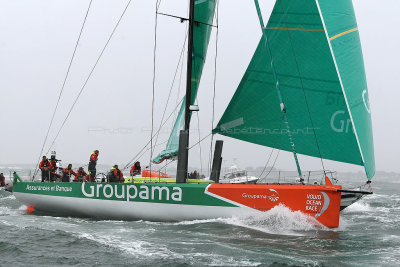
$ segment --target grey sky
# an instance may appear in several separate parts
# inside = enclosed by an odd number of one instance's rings
[[[36,161],[48,126],[89,1],[77,0],[0,0],[0,86],[1,112],[0,165],[7,163],[32,163]],[[151,125],[151,97],[154,33],[154,1],[142,0],[133,0],[116,33],[70,117],[55,146],[59,156],[66,162],[86,162],[91,151],[97,148],[101,150],[100,162],[125,164],[149,141]],[[400,113],[398,83],[400,55],[400,38],[395,30],[400,24],[400,0],[354,0],[363,48],[373,120],[376,163],[378,170],[399,172],[400,126],[398,117]],[[221,0],[219,21],[220,27],[218,53],[216,123],[219,119],[232,96],[249,62],[261,35],[253,2],[249,0]],[[108,37],[127,1],[94,0],[89,16],[49,139],[52,140]],[[158,128],[185,35],[185,24],[171,18],[160,16],[158,26],[156,98],[155,103],[155,128]],[[213,33],[198,99],[200,110],[200,136],[206,136],[211,130],[211,104],[214,73],[215,37]],[[235,162],[244,167],[265,165],[270,149],[227,138],[217,137],[226,140],[223,155],[228,164]],[[185,16],[187,7],[186,0],[162,0],[161,12]],[[295,167],[291,154],[284,152],[279,157],[277,167],[294,171]],[[300,161],[303,169],[322,169],[319,160],[301,156]],[[167,115],[171,112],[178,98],[184,94],[184,80],[180,89],[174,87]],[[363,170],[356,166],[326,161],[328,168],[336,170]],[[202,146],[202,166],[207,166],[210,142],[206,140]],[[173,123],[171,119],[160,135],[159,143],[166,141]],[[272,7],[274,0],[262,0],[265,21]],[[191,165],[200,165],[198,148],[191,152]],[[191,144],[198,140],[198,130],[193,130]],[[192,126],[197,129],[197,117],[193,116]],[[140,161],[144,162],[150,158],[147,153]],[[159,145],[157,152],[164,147]]]

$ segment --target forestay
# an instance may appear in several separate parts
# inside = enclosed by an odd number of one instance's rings
[[[207,50],[210,38],[216,3],[216,0],[195,0],[195,11],[194,16],[195,22],[194,29],[192,63],[193,64],[191,78],[191,84],[192,88],[191,93],[191,104],[194,104],[196,98],[204,64],[206,59]],[[179,132],[184,129],[185,105],[185,101],[183,101],[176,120],[165,149],[153,160],[156,163],[161,163],[163,160],[174,157],[177,155],[179,143]]]
[[[263,34],[253,57],[233,97],[214,132],[234,138],[261,145],[288,151],[292,151],[288,136],[288,131],[284,124],[282,111],[271,67],[273,65],[275,71],[296,151],[301,154],[365,166],[367,177],[371,179],[375,172],[372,130],[367,86],[360,41],[353,6],[351,0],[295,0],[277,0],[267,26],[263,28]],[[271,55],[267,51],[267,43],[270,47]]]

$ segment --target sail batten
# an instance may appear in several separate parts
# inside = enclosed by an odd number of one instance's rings
[[[325,1],[321,11],[315,0],[277,0],[267,25],[263,29],[264,33],[242,80],[214,132],[234,138],[261,145],[291,151],[287,143],[288,133],[284,126],[284,119],[280,111],[280,97],[274,92],[275,84],[268,58],[268,51],[265,43],[268,38],[288,122],[293,130],[293,137],[297,153],[316,157],[365,166],[367,175],[370,179],[374,172],[372,134],[369,115],[362,111],[364,101],[358,93],[361,87],[365,88],[363,94],[367,95],[365,76],[360,47],[357,37],[355,44],[349,47],[343,40],[359,33],[354,19],[351,0]],[[326,26],[323,21],[324,9],[330,20],[328,24],[337,22],[337,27]],[[346,56],[357,62],[348,64],[355,69],[347,68]],[[240,120],[241,124],[228,128],[223,126]],[[363,147],[368,147],[368,160],[363,152]],[[336,10],[329,13],[330,5],[335,5]],[[356,79],[351,79],[351,73],[359,73]],[[354,118],[354,110],[357,110],[358,118]],[[359,132],[365,136],[359,140]],[[337,63],[336,53],[341,57]],[[354,21],[344,18],[349,15]],[[364,121],[364,125],[358,121]]]

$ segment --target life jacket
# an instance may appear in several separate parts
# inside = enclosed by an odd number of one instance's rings
[[[55,171],[57,167],[56,166],[56,162],[54,161],[49,161],[49,167],[50,171],[54,171],[53,172]]]
[[[42,171],[44,168],[48,168],[50,166],[50,162],[46,159],[47,160],[42,160],[39,165],[39,167]]]
[[[5,179],[4,175],[0,175],[0,186],[3,187],[5,186]]]
[[[80,171],[78,169],[78,171],[75,175],[74,181],[78,182],[78,181],[82,180],[82,181],[88,178],[89,177],[85,171],[84,170]]]
[[[107,177],[110,183],[111,182],[119,182],[122,180],[119,178],[123,178],[123,175],[121,171],[120,170],[113,167],[112,167],[110,171],[107,176]]]
[[[130,171],[130,175],[134,176],[141,173],[141,168],[139,165],[137,169],[135,164],[131,167]]]
[[[98,158],[98,154],[95,152],[93,152],[90,157],[90,162],[97,162]]]
[[[72,175],[76,175],[74,176],[78,175],[71,169],[65,168],[65,170],[64,168],[62,172],[63,174],[62,181],[65,182],[69,182],[70,176]]]

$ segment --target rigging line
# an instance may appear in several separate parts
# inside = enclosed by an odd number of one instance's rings
[[[155,90],[156,70],[156,59],[157,41],[158,11],[159,5],[157,5],[161,2],[157,1],[156,4],[155,17],[154,38],[153,62],[153,70],[152,91],[152,100],[151,109],[152,107],[151,116],[151,131],[150,144],[151,142],[150,149],[150,160],[149,164],[150,168],[150,173],[152,169],[153,145],[153,141],[154,123],[154,110],[155,94]]]
[[[201,142],[200,124],[199,118],[199,114],[200,113],[196,112],[197,118],[198,129],[199,145],[200,162],[200,172],[201,174],[203,169],[202,156],[202,151],[200,142]],[[197,105],[199,105],[198,99],[195,101],[197,101]]]
[[[278,97],[279,99],[283,121],[286,127],[288,140],[293,154],[297,169],[300,179],[302,179],[302,173],[296,150],[295,141],[292,134],[287,114],[286,107],[282,94],[278,77],[275,67],[274,59],[272,55],[272,51],[269,42],[269,38],[267,35],[267,31],[264,27],[264,23],[261,12],[258,0],[254,0],[255,5],[261,27],[263,41],[270,61],[270,65],[272,72]]]
[[[165,16],[170,17],[176,18],[181,20],[181,22],[190,20],[187,18],[174,15],[158,12],[157,14]],[[203,22],[195,20],[194,19],[194,23],[199,24],[205,25],[208,26],[217,28],[217,26]]]
[[[166,112],[168,105],[172,92],[173,88],[175,84],[176,78],[179,68],[181,64],[185,50],[186,43],[188,35],[187,31],[186,34],[184,42],[179,59],[175,72],[174,77],[172,83],[165,106],[159,128],[160,130],[162,123],[163,123]],[[155,143],[154,147],[155,146],[157,146],[157,142],[158,140],[159,134],[156,134]],[[160,132],[159,130],[158,133]]]
[[[176,100],[177,99],[178,101],[180,93],[182,85],[182,79],[184,66],[184,62],[185,58],[187,62],[187,60],[186,56],[184,53],[183,59],[181,64],[181,68],[179,80],[179,84],[177,94]],[[187,27],[186,32],[187,32],[186,36],[188,36],[189,32],[189,23],[187,23]],[[190,3],[187,7],[187,14],[189,14],[190,7]],[[175,117],[176,119],[179,114],[179,112],[177,109],[175,113],[176,114]],[[173,122],[172,126],[172,130],[174,127],[175,122]],[[188,74],[186,73],[185,73],[186,75]]]
[[[267,161],[264,167],[264,168],[259,176],[261,178],[265,171],[267,167],[273,153],[275,149],[274,147],[271,151]]]
[[[173,81],[171,85],[167,100],[164,109],[161,121],[160,120],[160,125],[155,138],[155,142],[154,146],[151,143],[151,147],[157,146],[158,139],[161,128],[163,124],[164,119],[168,105],[176,79],[180,64],[182,63],[180,75],[180,80],[178,90],[178,98],[179,96],[179,91],[181,84],[182,73],[183,67],[183,62],[185,47],[188,35],[188,31],[186,31],[185,39],[183,45],[181,52],[176,69],[174,75]],[[161,0],[160,1],[156,10],[156,17],[158,13],[159,14],[158,10],[161,3]],[[153,153],[153,149],[151,152],[150,166],[152,163]],[[155,73],[155,66],[156,62],[154,60],[154,69],[153,78],[154,80]],[[157,27],[157,19],[156,21],[156,29]],[[174,128],[174,124],[173,123],[172,128]],[[154,51],[154,56],[156,52],[157,51]],[[156,35],[155,37],[155,43],[156,41]],[[154,81],[153,82],[153,88],[154,86]],[[153,98],[154,96],[154,91],[153,93]],[[153,125],[152,127],[152,132],[153,130]],[[152,115],[153,116],[153,112]]]
[[[215,112],[215,105],[216,87],[217,67],[218,46],[219,26],[219,19],[218,21],[219,15],[219,0],[217,2],[217,9],[215,14],[216,24],[217,24],[216,31],[216,42],[215,49],[214,70],[214,78],[213,91],[212,110],[211,131],[212,132],[214,128]],[[212,168],[211,164],[212,158],[212,151],[213,139],[214,135],[212,134],[210,141],[210,145],[209,166],[209,173],[211,173],[211,168]]]
[[[140,159],[146,152],[150,150],[150,147],[148,148],[147,149],[143,151],[144,152],[140,154],[142,155],[137,156],[134,160],[132,165]],[[160,144],[158,145],[162,145],[165,144],[168,140],[164,142],[163,142]]]
[[[74,48],[65,77],[56,103],[48,129],[40,152],[36,166],[39,164],[41,155],[42,154],[49,135],[50,130],[52,126],[60,101],[62,94],[66,84],[66,82],[69,76],[70,71],[77,49],[79,43],[83,32],[92,3],[93,0],[90,0],[84,19]],[[36,169],[32,178],[32,182],[33,181],[38,171],[38,167],[36,167]]]
[[[275,166],[277,160],[279,156],[281,150],[279,149],[273,148],[273,152],[275,150],[279,151],[278,152],[272,165],[270,169],[267,174],[266,174],[264,178],[262,178],[260,175],[260,179],[265,179],[267,178]],[[283,142],[282,141],[284,137],[284,135],[282,134],[279,136],[280,140],[279,142]]]
[[[299,66],[298,62],[294,48],[294,45],[292,37],[290,33],[290,31],[287,31],[289,39],[290,39],[292,51],[296,65],[297,72],[299,76],[300,81],[304,97],[307,108],[308,113],[313,131],[314,136],[316,143],[321,162],[323,169],[325,175],[326,171],[323,160],[321,151],[316,133],[316,132],[313,120],[311,114],[310,108],[308,103],[308,99],[304,88],[304,84],[303,79],[301,75]],[[286,15],[284,12],[285,16],[283,22],[284,22],[287,27]],[[281,6],[281,9],[283,13],[284,11],[283,6]]]
[[[132,161],[132,165],[134,165],[144,154],[145,156],[145,153],[151,149],[149,148],[147,148],[147,149],[143,151],[143,149],[138,153]],[[165,141],[159,144],[160,145],[164,145],[162,144],[168,143],[166,142],[169,140]],[[126,168],[123,169],[123,170],[124,171]],[[143,152],[143,153],[140,152],[144,151]]]
[[[146,149],[147,147],[151,142],[152,141],[148,141],[148,142],[134,157],[127,163],[123,169],[124,170],[130,166],[135,159],[137,159],[138,155],[142,153],[142,151]],[[173,113],[174,115],[174,110],[169,116],[163,125],[167,122],[172,115]],[[177,106],[177,107],[182,103],[183,99],[182,97],[182,101],[180,101],[178,105]],[[165,142],[161,144],[163,144],[167,142],[168,142],[168,140]],[[146,151],[147,152],[149,149],[146,150]],[[157,130],[159,131],[162,129]],[[155,134],[153,137],[154,138]]]
[[[208,135],[204,137],[198,142],[194,144],[190,147],[189,148],[188,150],[192,149],[194,147],[199,144],[211,135],[213,134],[211,133],[208,134]]]
[[[157,170],[157,172],[160,172],[163,168],[167,169],[165,168],[170,164],[175,161],[175,159],[171,159],[171,161],[165,164],[166,165]],[[166,171],[165,172],[166,174]]]
[[[129,166],[142,151],[147,148],[147,147],[151,142],[151,140],[149,140],[147,144],[140,150],[140,152],[136,154],[134,158],[133,158],[127,163],[123,169],[124,170],[129,167]],[[183,97],[179,103],[178,103],[174,109],[167,118],[162,126],[164,126],[166,123],[171,117],[175,112],[176,109],[180,106],[183,101],[184,97]],[[160,129],[155,133],[157,134],[161,129]],[[156,135],[153,135],[153,139],[155,136]]]
[[[129,0],[121,15],[111,33],[99,56],[98,57],[87,78],[86,79],[80,91],[75,99],[73,104],[70,109],[59,130],[51,145],[48,150],[46,154],[50,151],[55,142],[64,126],[69,117],[77,102],[82,93],[91,77],[100,60],[113,36],[121,21],[132,1],[133,0]]]
[[[272,166],[271,167],[269,171],[263,179],[266,179],[271,172],[274,167],[279,156],[279,154],[281,150],[278,150],[278,152]]]

